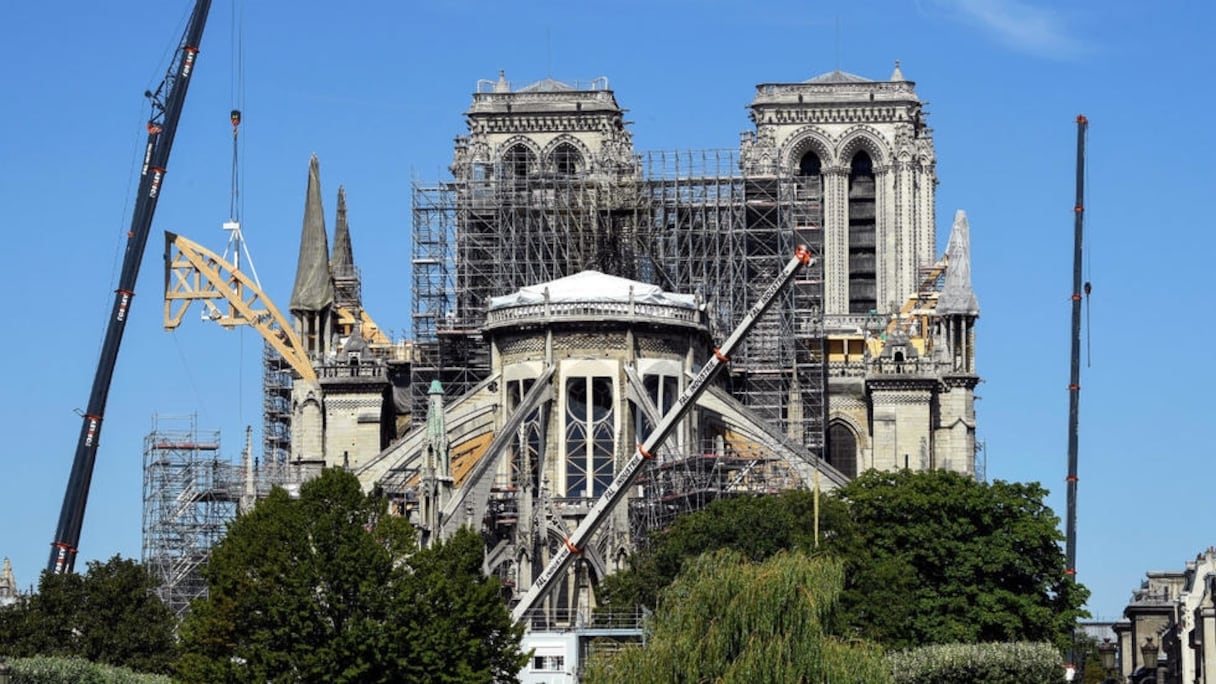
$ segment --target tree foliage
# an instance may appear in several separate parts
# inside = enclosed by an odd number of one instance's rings
[[[889,654],[888,659],[897,684],[1057,684],[1063,680],[1059,651],[1053,644],[1041,643],[1014,642],[1000,643],[934,645]]]
[[[779,551],[796,549],[810,551],[816,548],[813,493],[805,491],[792,491],[774,496],[751,496],[723,499],[713,502],[704,510],[678,518],[670,527],[655,533],[646,548],[631,555],[629,570],[608,576],[601,586],[600,603],[608,607],[644,606],[652,610],[656,607],[659,590],[671,584],[686,562],[705,552],[725,548],[733,549],[752,561],[762,561]],[[826,497],[820,497],[820,537],[825,540],[853,534],[843,503]]]
[[[184,681],[481,682],[513,680],[522,664],[518,629],[512,625],[496,579],[481,575],[482,541],[472,530],[462,530],[445,544],[418,552],[412,529],[404,519],[387,515],[384,500],[363,494],[355,476],[334,468],[302,486],[297,500],[280,488],[232,524],[204,570],[210,597],[194,603],[181,629],[182,654],[176,675]]]
[[[157,581],[137,562],[117,555],[105,562],[89,561],[85,575],[42,573],[37,593],[19,600],[16,605],[0,610],[0,654],[16,657],[45,656],[75,657],[145,672],[167,672],[175,654],[174,621],[171,611],[152,593]]]
[[[735,551],[719,551],[703,555],[687,565],[674,583],[662,592],[650,639],[644,648],[632,648],[607,656],[593,656],[588,667],[588,683],[622,682],[637,683],[720,682],[724,684],[762,682],[831,682],[835,684],[875,684],[891,681],[886,662],[877,646],[828,636],[824,624],[834,608],[841,589],[843,571],[840,562],[801,553],[780,552],[759,565]]]
[[[842,600],[841,621],[860,635],[895,649],[929,644],[1032,641],[1066,644],[1089,592],[1066,577],[1057,516],[1043,503],[1046,492],[1039,484],[984,483],[950,471],[867,472],[838,491],[858,532],[838,550],[848,561],[850,574]]]
[[[1015,641],[1053,642],[1064,647],[1088,592],[1066,578],[1058,519],[1044,503],[1046,491],[1038,484],[984,483],[950,471],[868,472],[821,501],[821,550],[844,562],[845,588],[832,627],[836,633],[858,636],[891,648],[958,642]],[[717,501],[703,511],[681,517],[670,528],[655,535],[650,545],[630,558],[630,569],[607,578],[602,587],[602,603],[613,608],[638,605],[654,608],[659,589],[670,584],[687,560],[714,548],[734,548],[752,560],[762,560],[783,549],[814,549],[812,495],[807,492],[790,492],[775,496]]]
[[[9,661],[12,671],[12,679],[17,684],[171,684],[171,679],[166,675],[135,672],[131,669],[91,662],[79,657],[47,656],[33,656]]]

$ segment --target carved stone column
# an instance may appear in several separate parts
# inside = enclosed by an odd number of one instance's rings
[[[823,205],[825,303],[826,313],[843,315],[849,313],[848,290],[848,182],[849,167],[840,165],[832,165],[822,170],[824,182]]]

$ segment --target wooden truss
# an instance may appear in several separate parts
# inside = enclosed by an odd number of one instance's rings
[[[241,325],[251,326],[280,354],[303,380],[315,383],[317,376],[298,336],[277,308],[252,279],[215,253],[182,236],[166,231],[165,294],[164,325],[166,330],[174,330],[179,326],[192,301],[201,301],[206,317],[228,329]]]

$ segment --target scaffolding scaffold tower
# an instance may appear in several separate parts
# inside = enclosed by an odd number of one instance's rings
[[[760,296],[799,243],[822,255],[821,176],[796,174],[758,175],[742,173],[738,153],[728,150],[641,153],[628,168],[515,173],[502,165],[461,170],[452,181],[413,186],[413,317],[418,356],[411,377],[415,426],[424,416],[430,382],[439,379],[449,400],[459,397],[491,373],[487,343],[480,338],[489,298],[590,269],[655,285],[667,291],[697,295],[705,304],[712,338],[723,339]],[[818,262],[786,290],[734,355],[727,384],[733,396],[794,444],[818,458],[823,456],[827,410],[822,262]],[[740,492],[766,472],[781,481],[770,462],[722,456],[714,459],[694,457],[652,476],[648,497],[665,488],[681,510],[702,506],[720,478]],[[678,482],[690,483],[688,493],[670,490]]]
[[[220,455],[220,431],[199,432],[196,415],[181,416],[154,416],[152,430],[144,439],[142,561],[159,583],[157,594],[179,619],[185,614],[192,599],[206,596],[206,584],[200,572],[212,548],[224,534],[227,524],[236,517],[241,490],[241,468]]]

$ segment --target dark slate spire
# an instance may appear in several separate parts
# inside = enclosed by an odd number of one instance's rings
[[[338,192],[338,200],[334,241],[332,256],[330,260],[331,269],[336,277],[340,277],[352,271],[354,266],[353,253],[348,224],[344,186],[340,186]]]
[[[293,311],[321,311],[332,304],[334,295],[328,261],[329,251],[320,190],[318,159],[314,154],[310,160],[305,207],[296,277],[289,308]]]
[[[956,214],[946,254],[948,263],[943,290],[940,295],[936,307],[936,312],[940,315],[960,315],[979,316],[978,302],[971,285],[970,267],[969,226],[965,212],[959,209]]]

